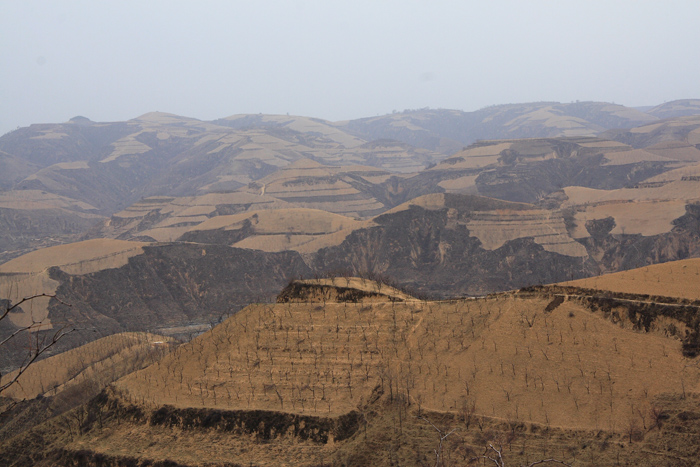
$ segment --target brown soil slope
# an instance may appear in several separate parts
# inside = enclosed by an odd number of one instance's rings
[[[563,283],[563,285],[592,289],[633,294],[642,294],[671,297],[693,300],[700,300],[700,259],[695,258],[653,265],[642,268]]]
[[[145,333],[121,333],[100,339],[85,345],[36,362],[20,375],[16,382],[2,393],[4,400],[0,399],[0,440],[12,438],[37,426],[45,421],[84,404],[101,392],[105,387],[121,377],[154,363],[172,349],[174,342],[172,338]],[[3,376],[2,384],[16,378],[17,370]]]
[[[695,390],[700,380],[700,370],[681,355],[680,342],[659,332],[641,333],[593,312],[582,303],[539,295],[523,296],[508,294],[491,298],[451,302],[318,303],[291,303],[271,305],[253,305],[165,358],[158,366],[142,370],[120,381],[117,386],[133,401],[179,407],[208,407],[232,410],[269,410],[316,416],[340,416],[371,398],[374,391],[402,395],[413,404],[438,411],[458,411],[472,402],[478,414],[575,429],[621,430],[632,414],[647,413],[655,395]]]

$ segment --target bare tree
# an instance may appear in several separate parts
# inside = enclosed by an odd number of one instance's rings
[[[663,421],[668,418],[667,414],[661,407],[652,406],[650,410],[650,414],[653,423],[649,430],[656,428],[660,431],[663,424]]]
[[[48,334],[38,332],[45,323],[38,321],[32,321],[32,323],[18,328],[0,342],[0,349],[4,348],[14,339],[18,338],[23,335],[28,335],[28,339],[29,344],[26,349],[26,354],[17,371],[9,380],[0,383],[0,394],[4,391],[17,382],[20,376],[45,352],[55,345],[66,335],[76,330],[67,325],[63,325],[52,333]],[[23,298],[13,305],[8,300],[5,304],[4,309],[0,311],[0,322],[8,318],[10,313],[15,310],[23,304],[40,297],[48,297],[55,300],[64,305],[71,306],[58,298],[54,295],[50,294],[42,293]]]
[[[443,458],[442,454],[443,450],[443,444],[446,439],[456,431],[456,428],[448,432],[440,429],[428,419],[424,416],[420,416],[421,419],[427,422],[437,431],[439,438],[438,447],[434,451],[436,456],[436,460],[435,467],[439,467],[443,466]]]

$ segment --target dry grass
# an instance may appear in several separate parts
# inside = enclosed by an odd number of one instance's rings
[[[430,210],[437,210],[445,208],[445,195],[441,193],[435,193],[417,197],[409,201],[395,207],[382,214],[391,214],[407,210],[414,206],[422,207],[422,208]]]
[[[114,148],[113,152],[107,157],[101,160],[100,162],[105,163],[111,162],[124,155],[128,155],[143,154],[153,149],[151,147],[137,140],[136,137],[145,132],[140,131],[124,137],[112,144]]]
[[[700,128],[699,128],[690,132],[687,137],[687,140],[689,144],[696,145],[700,144]]]
[[[312,254],[323,248],[339,245],[356,229],[371,226],[372,222],[371,220],[357,222],[354,227],[344,228],[331,233],[323,234],[303,234],[289,232],[282,234],[276,234],[254,235],[234,244],[235,247],[261,250],[263,251],[274,252],[290,250],[297,251],[303,255]]]
[[[349,148],[361,145],[365,143],[365,141],[350,135],[336,128],[331,123],[322,122],[317,119],[307,117],[295,116],[273,115],[265,115],[260,117],[263,122],[276,123],[292,130],[304,133],[311,132],[321,134],[337,143]],[[245,118],[249,116],[245,115],[234,115],[226,118],[226,120],[234,121],[240,118]]]
[[[667,263],[652,265],[637,269],[563,283],[578,287],[628,293],[674,297],[700,301],[700,259],[687,259]]]
[[[500,294],[488,298],[434,302],[417,301],[383,285],[381,289],[395,300],[384,301],[376,295],[366,302],[330,302],[319,295],[306,302],[252,305],[148,367],[120,379],[111,393],[125,410],[110,411],[114,398],[95,413],[90,431],[81,433],[86,412],[70,414],[60,423],[60,442],[70,452],[156,461],[173,460],[190,465],[217,463],[269,466],[372,465],[434,465],[438,434],[431,423],[445,431],[455,430],[444,445],[444,465],[465,465],[489,443],[501,445],[510,466],[554,456],[580,466],[619,465],[695,465],[697,427],[687,420],[698,412],[700,369],[695,361],[682,357],[680,342],[653,325],[650,333],[634,331],[621,310],[615,324],[601,312],[593,312],[575,297],[553,297],[544,293]],[[294,435],[299,428],[353,411],[360,418],[354,436],[347,440],[311,441]],[[665,271],[637,270],[648,278],[672,275],[681,286],[690,284],[698,261],[675,263]],[[355,278],[303,280],[305,285],[349,287],[377,293],[378,285]],[[262,436],[265,425],[281,419],[285,413],[311,417],[268,438]],[[261,423],[218,425],[216,420],[240,416]],[[154,421],[161,409],[174,415],[165,423]],[[646,293],[662,294],[665,289],[647,288]],[[659,425],[653,414],[665,414]],[[16,449],[23,449],[24,438],[17,441]]]
[[[511,132],[521,127],[535,124],[558,129],[560,136],[565,136],[569,137],[578,136],[594,136],[596,133],[594,127],[587,121],[576,117],[566,116],[562,115],[550,106],[546,106],[532,111],[518,117],[504,124],[511,128]]]
[[[386,173],[379,169],[371,167],[353,166],[325,166],[308,159],[301,159],[257,181],[255,187],[248,187],[240,190],[250,193],[265,194],[307,208],[312,208],[342,214],[353,217],[366,217],[366,212],[375,212],[383,209],[384,205],[372,196],[361,192],[345,176],[349,173],[361,173],[369,176],[374,173],[383,175]],[[329,196],[336,199],[328,202]]]
[[[103,217],[98,215],[82,211],[96,210],[97,208],[87,203],[58,195],[37,190],[11,190],[0,193],[0,207],[11,209],[24,209],[28,210],[51,209],[67,210],[74,214],[82,217],[98,219]]]
[[[699,143],[687,143],[679,141],[664,141],[666,142],[659,143],[650,147],[646,148],[648,152],[681,161],[700,161],[700,150],[693,145]]]
[[[660,201],[671,201],[675,200],[692,201],[700,199],[700,182],[693,180],[675,180],[657,187],[642,186],[638,188],[626,188],[610,190],[604,190],[582,187],[565,187],[564,191],[568,199],[564,202],[563,207],[587,206],[606,203],[633,202],[638,203]]]
[[[353,218],[324,211],[312,209],[292,208],[290,209],[257,211],[227,216],[218,216],[210,219],[197,226],[197,230],[205,230],[222,229],[227,230],[240,229],[244,223],[249,222],[256,233],[261,234],[284,234],[288,233],[315,234],[329,234],[347,228],[351,228],[361,223]]]
[[[85,438],[79,439],[69,445],[71,450],[86,450],[117,457],[133,458],[137,454],[139,458],[154,461],[166,461],[174,459],[186,465],[200,466],[203,462],[207,465],[246,465],[280,467],[313,466],[328,465],[335,452],[337,447],[332,444],[322,444],[285,437],[265,442],[257,441],[254,435],[237,436],[232,434],[207,431],[187,431],[166,427],[123,423],[113,424]]]
[[[481,210],[472,212],[469,219],[465,224],[471,235],[479,239],[486,250],[493,250],[499,248],[509,241],[525,237],[531,237],[546,250],[570,256],[583,257],[587,255],[585,248],[574,240],[568,233],[564,220],[560,212],[538,209],[533,205],[513,202],[507,204],[514,209]],[[406,210],[413,206],[418,206],[430,210],[445,209],[445,194],[438,193],[421,196],[391,209],[386,213],[395,213]]]
[[[479,175],[471,175],[469,176],[465,176],[453,179],[448,179],[440,181],[438,185],[443,188],[449,193],[478,194],[478,190],[476,186],[476,180]]]
[[[232,245],[238,247],[272,252],[292,250],[302,253],[312,253],[322,248],[340,244],[354,230],[372,225],[371,221],[359,221],[353,218],[316,209],[292,208],[290,209],[275,209],[248,212],[226,216],[218,216],[208,219],[194,227],[181,227],[184,231],[225,230],[235,230],[246,228],[250,230],[250,236]]]
[[[130,231],[131,235],[142,235],[151,237],[158,241],[171,241],[175,240],[188,231],[197,229],[199,225],[214,216],[218,207],[225,206],[232,210],[244,212],[288,208],[295,205],[271,197],[250,193],[235,192],[231,193],[211,193],[199,196],[175,198],[170,197],[164,198],[153,197],[142,200],[113,216],[105,225],[102,230],[104,236],[116,237]],[[160,216],[168,216],[144,230],[138,230],[139,225],[146,215],[158,210]]]
[[[700,164],[694,164],[690,165],[685,165],[679,168],[668,171],[648,179],[644,182],[649,182],[653,183],[658,182],[662,182],[677,181],[681,180],[685,177],[700,177]]]

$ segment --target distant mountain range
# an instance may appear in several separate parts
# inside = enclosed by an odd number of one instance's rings
[[[517,104],[491,107],[474,112],[447,110],[419,110],[345,122],[331,122],[305,117],[258,115],[237,115],[211,122],[155,112],[126,122],[98,123],[79,116],[64,124],[37,124],[8,133],[0,139],[0,225],[4,226],[0,239],[0,262],[35,248],[77,239],[90,225],[148,197],[180,197],[241,190],[259,194],[268,179],[273,181],[266,189],[268,194],[282,174],[277,171],[304,159],[337,168],[327,168],[324,181],[314,174],[317,189],[321,180],[326,186],[315,194],[365,199],[364,206],[356,203],[353,208],[325,205],[322,209],[364,217],[373,215],[420,195],[437,191],[465,190],[476,173],[473,166],[466,171],[451,158],[429,171],[420,173],[478,140],[499,139],[580,137],[601,135],[639,148],[670,141],[677,145],[688,143],[682,135],[691,133],[697,123],[692,117],[682,129],[673,121],[640,133],[629,129],[668,118],[700,113],[700,100],[683,100],[661,105],[644,112],[614,104],[589,102],[568,104],[550,103]],[[548,182],[555,186],[580,181],[571,179],[570,169],[557,162],[547,169],[558,173]],[[664,169],[663,155],[655,161],[647,159],[640,175],[636,169],[631,181]],[[547,187],[526,188],[528,201],[547,192]],[[499,189],[485,188],[479,192],[489,196],[503,197]],[[310,204],[296,196],[282,195],[278,188],[275,197]],[[285,187],[299,191],[300,183],[281,179]],[[502,160],[513,164],[517,147]],[[499,166],[496,177],[513,170]],[[493,184],[484,176],[477,182],[481,185]]]

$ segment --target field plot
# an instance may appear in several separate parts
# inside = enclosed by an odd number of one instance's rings
[[[647,294],[693,300],[700,300],[700,259],[696,258],[653,265],[642,268],[563,283],[567,285],[584,288],[635,294]]]

